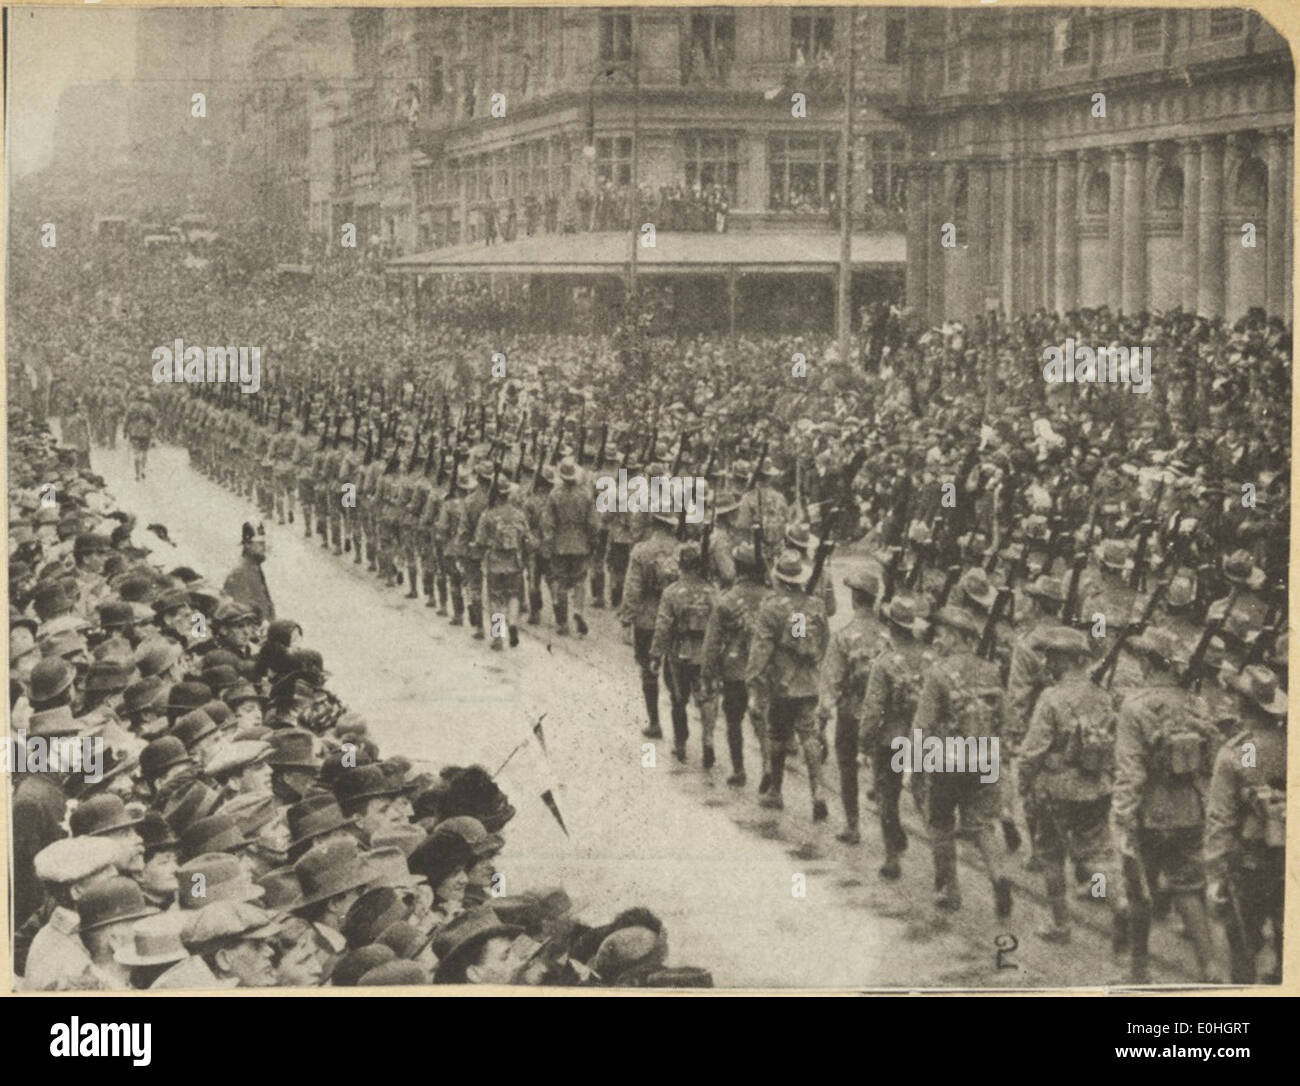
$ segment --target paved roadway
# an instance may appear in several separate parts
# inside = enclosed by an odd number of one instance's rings
[[[698,738],[693,735],[688,766],[676,765],[668,743],[658,743],[654,767],[643,766],[643,705],[635,667],[612,614],[595,612],[589,638],[554,638],[546,626],[528,629],[518,650],[494,653],[398,589],[382,590],[374,575],[302,538],[301,527],[268,525],[267,580],[279,615],[300,621],[307,643],[323,652],[335,692],[367,718],[382,750],[437,764],[481,762],[493,771],[510,756],[543,712],[549,765],[528,745],[515,756],[500,777],[517,810],[501,860],[507,892],[561,883],[583,907],[582,918],[602,922],[629,904],[645,904],[666,920],[672,963],[708,966],[720,987],[890,988],[1007,987],[1110,984],[1121,974],[1100,931],[1077,925],[1074,944],[1062,951],[1036,941],[1031,931],[1045,922],[1045,909],[1021,894],[1013,921],[996,922],[987,883],[979,872],[963,863],[964,910],[950,921],[932,914],[929,851],[915,834],[899,883],[878,880],[878,834],[869,808],[864,814],[865,845],[852,849],[833,840],[843,818],[833,795],[829,822],[812,824],[803,777],[787,780],[787,810],[781,815],[757,807],[752,762],[751,785],[741,794],[726,787],[725,741],[718,735],[720,764],[708,776],[700,769]],[[182,449],[154,449],[146,483],[134,482],[126,448],[93,451],[94,464],[122,505],[140,518],[135,537],[168,566],[190,564],[218,585],[238,556],[241,522],[257,518],[255,509],[191,469]],[[1158,933],[1156,977],[1169,983],[1187,979],[1188,949],[1169,933]],[[570,835],[564,835],[539,797],[551,782]],[[174,549],[144,530],[153,521],[167,525]],[[998,965],[997,942],[1019,944]],[[795,896],[796,876],[803,876],[805,897]],[[1081,902],[1075,911],[1102,912]]]

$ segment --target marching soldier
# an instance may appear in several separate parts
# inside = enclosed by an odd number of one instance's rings
[[[431,438],[421,474],[414,487],[412,497],[412,516],[415,524],[416,542],[422,574],[422,586],[425,596],[425,607],[437,608],[436,613],[446,616],[447,612],[447,585],[441,552],[441,546],[436,537],[436,527],[441,505],[441,499],[435,475],[435,459],[438,451]]]
[[[461,576],[469,622],[475,639],[483,639],[485,635],[482,626],[483,617],[482,600],[482,548],[474,542],[479,518],[486,509],[488,502],[487,487],[492,482],[493,466],[489,460],[481,460],[475,470],[480,486],[468,493],[461,506],[461,522],[459,531]]]
[[[620,616],[623,627],[632,627],[635,658],[641,670],[642,686],[650,725],[641,733],[647,738],[660,738],[658,669],[653,662],[650,654],[658,608],[663,590],[676,579],[679,570],[675,538],[676,518],[671,514],[653,514],[653,528],[649,537],[634,546],[630,556],[627,579]]]
[[[756,525],[761,525],[764,545],[768,554],[779,553],[786,525],[791,517],[786,500],[772,482],[780,475],[780,471],[765,457],[758,471],[758,476],[751,484],[747,478],[741,483],[751,487],[742,497],[736,516],[736,523],[742,533],[750,534]],[[749,466],[741,461],[733,469],[733,478]]]
[[[355,504],[356,491],[359,487],[363,465],[358,445],[359,435],[359,416],[349,424],[349,444],[343,448],[339,463],[339,473],[335,488],[334,500],[338,502],[344,552],[352,552],[354,565],[362,562],[362,540],[360,528],[360,516]],[[344,505],[342,487],[349,484],[353,487],[352,504]]]
[[[996,665],[978,655],[975,649],[983,631],[970,611],[947,604],[936,613],[935,662],[925,674],[912,727],[924,742],[935,738],[942,742],[947,755],[960,743],[969,752],[973,741],[990,743],[1008,731],[1008,711]],[[960,812],[962,830],[973,835],[992,882],[998,918],[1009,917],[1012,908],[1011,883],[1002,873],[1003,856],[993,830],[1001,805],[997,781],[982,781],[979,768],[967,764],[962,772],[951,762],[926,782],[926,812],[935,866],[936,906],[952,912],[962,907],[957,873],[956,818]]]
[[[1152,893],[1162,875],[1196,953],[1200,980],[1211,980],[1214,968],[1205,890],[1203,787],[1210,770],[1209,754],[1217,745],[1218,735],[1201,714],[1199,705],[1177,682],[1178,639],[1163,628],[1152,627],[1126,642],[1124,648],[1139,659],[1145,685],[1128,692],[1120,706],[1115,756],[1116,771],[1112,812],[1113,829],[1122,859],[1127,904],[1132,982],[1149,983],[1149,936],[1152,914]]]
[[[422,510],[417,504],[422,496],[421,487],[423,461],[418,457],[419,445],[417,440],[412,445],[411,454],[397,487],[396,506],[398,513],[397,528],[400,569],[404,568],[408,584],[407,599],[417,599],[419,595],[418,566],[419,554],[419,518]]]
[[[549,464],[543,463],[539,469],[534,468],[532,491],[525,496],[523,505],[532,538],[538,541],[542,540],[542,521],[543,511],[555,482],[555,469]],[[544,581],[548,581],[550,574],[549,557],[544,551],[544,546],[538,546],[531,556],[528,572],[528,625],[539,625],[543,602],[542,586]],[[539,450],[539,455],[544,456],[544,450]],[[621,598],[621,581],[619,587]]]
[[[318,477],[319,520],[322,533],[322,546],[332,546],[333,555],[340,556],[343,552],[343,506],[341,500],[341,483],[344,452],[340,446],[342,435],[342,416],[336,418],[334,434],[320,461],[321,473]]]
[[[461,534],[465,500],[478,486],[477,480],[467,467],[461,467],[453,478],[450,496],[443,501],[435,531],[435,539],[441,541],[448,574],[452,610],[451,625],[459,626],[464,624],[465,601],[462,576],[463,568],[461,564],[464,553]]]
[[[918,614],[918,604],[914,598],[900,594],[890,600],[887,611],[886,647],[873,661],[859,713],[861,750],[871,758],[873,783],[886,858],[879,872],[884,879],[895,880],[901,874],[900,857],[907,847],[908,839],[901,822],[899,803],[903,787],[903,774],[894,770],[892,763],[894,738],[910,735],[922,679],[932,660],[922,644],[929,627],[925,619]]]
[[[647,523],[644,517],[625,513],[608,513],[603,515],[609,521],[606,551],[609,574],[608,580],[610,605],[615,611],[621,606],[630,556],[633,547],[644,538]],[[628,470],[629,478],[640,470],[629,465]]]
[[[753,701],[767,709],[767,723],[770,745],[770,791],[759,800],[762,807],[783,809],[782,787],[787,746],[796,736],[803,750],[808,774],[814,821],[824,821],[829,814],[821,793],[821,748],[816,721],[819,671],[829,643],[829,624],[820,600],[808,594],[805,585],[810,573],[796,551],[786,551],[773,568],[774,591],[759,606],[746,674]]]
[[[579,636],[585,636],[588,629],[582,614],[585,598],[587,568],[600,528],[594,497],[586,486],[580,485],[581,475],[575,461],[566,458],[559,466],[560,486],[549,495],[542,517],[543,538],[551,567],[551,583],[557,635],[568,634],[569,599],[572,594],[574,624]]]
[[[688,736],[687,703],[693,693],[701,721],[704,770],[710,770],[715,763],[714,736],[717,708],[717,693],[713,683],[701,675],[704,640],[710,617],[718,598],[717,591],[704,577],[700,543],[681,543],[677,549],[679,577],[661,593],[650,651],[651,666],[657,674],[662,661],[666,663],[665,675],[668,680],[674,736],[674,755],[679,762],[685,762]]]
[[[402,560],[400,537],[401,513],[402,466],[401,454],[402,442],[399,437],[378,482],[377,506],[378,504],[376,551],[378,574],[383,577],[386,588],[401,584],[403,576],[399,564]]]
[[[1052,917],[1052,926],[1036,932],[1045,942],[1066,943],[1071,938],[1065,865],[1067,855],[1076,867],[1104,877],[1103,898],[1109,904],[1116,900],[1108,824],[1112,788],[1116,716],[1111,696],[1087,677],[1093,651],[1087,633],[1062,626],[1049,626],[1038,631],[1029,646],[1040,659],[1048,683],[1037,698],[1019,756],[1018,784],[1035,816],[1032,826],[1035,851],[1040,860]],[[1122,941],[1122,921],[1117,920],[1117,944]]]
[[[274,461],[273,472],[277,523],[282,525],[293,522],[293,510],[296,483],[295,464],[296,443],[295,436],[291,429],[286,429],[274,436],[271,448],[271,455]]]
[[[833,716],[835,720],[834,745],[841,786],[841,799],[845,816],[845,829],[836,836],[843,843],[856,844],[860,843],[858,762],[859,748],[858,715],[865,693],[873,661],[887,645],[883,629],[873,612],[882,589],[882,571],[873,565],[844,579],[844,584],[851,590],[853,614],[851,621],[833,634],[822,666],[820,699],[818,710],[823,750],[825,746],[825,728]]]
[[[748,703],[748,692],[745,677],[754,622],[760,603],[767,593],[752,543],[741,543],[731,551],[736,575],[736,581],[723,592],[710,615],[702,653],[704,680],[721,684],[721,702],[727,730],[727,739],[733,774],[726,780],[729,786],[742,787],[747,783],[743,755],[743,723]],[[760,795],[766,794],[770,786],[768,744],[764,718],[751,714],[760,749],[761,769]],[[719,545],[715,534],[713,546]]]
[[[514,486],[508,479],[498,478],[492,503],[478,519],[473,542],[483,555],[482,562],[486,574],[488,612],[492,631],[491,646],[494,650],[502,650],[502,634],[499,618],[505,615],[511,649],[519,644],[518,623],[526,558],[533,545],[525,512],[520,505],[510,501]]]
[[[303,520],[303,534],[306,539],[311,539],[312,517],[316,499],[315,488],[315,478],[312,470],[315,451],[311,437],[310,423],[307,419],[302,433],[296,441],[294,461],[298,493],[299,510]]]
[[[1281,982],[1286,829],[1286,694],[1266,667],[1250,664],[1232,684],[1238,696],[1243,729],[1220,748],[1214,766],[1207,802],[1205,852],[1210,901],[1227,929],[1232,982],[1248,984],[1257,982],[1257,957],[1265,945],[1264,925],[1271,926],[1272,964],[1264,983]]]

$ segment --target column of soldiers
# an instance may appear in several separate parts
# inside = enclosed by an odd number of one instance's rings
[[[957,483],[958,508],[910,498],[907,478],[877,479],[870,555],[844,578],[853,615],[832,633],[835,595],[827,554],[804,517],[813,510],[777,486],[794,475],[763,450],[715,471],[613,425],[622,447],[587,456],[577,419],[563,418],[558,435],[503,426],[470,439],[467,409],[459,427],[403,429],[394,416],[352,420],[339,462],[311,455],[328,444],[304,424],[293,463],[305,535],[324,519],[340,525],[332,540],[393,585],[404,577],[409,593],[498,647],[518,644],[517,619],[543,623],[543,589],[550,591],[556,634],[586,633],[587,578],[594,609],[610,603],[631,640],[645,701],[647,738],[662,739],[661,694],[668,690],[675,758],[686,762],[692,702],[700,723],[702,765],[713,770],[717,711],[723,712],[732,787],[746,787],[745,718],[757,742],[762,806],[784,808],[787,756],[799,746],[815,822],[829,817],[823,767],[833,749],[845,844],[862,842],[860,767],[867,763],[883,848],[882,879],[898,879],[908,842],[900,801],[911,793],[932,843],[937,909],[961,908],[956,830],[971,837],[983,855],[998,915],[1011,910],[1009,855],[1025,851],[1025,868],[1041,876],[1053,916],[1040,936],[1055,944],[1070,940],[1072,896],[1108,906],[1133,979],[1148,977],[1150,923],[1172,911],[1181,919],[1205,979],[1220,977],[1210,932],[1216,922],[1229,935],[1231,978],[1253,977],[1266,929],[1280,941],[1277,835],[1285,733],[1276,723],[1285,707],[1284,568],[1260,569],[1255,558],[1275,555],[1262,515],[1243,509],[1241,524],[1225,516],[1224,490],[1184,475],[1141,505],[1118,453],[1084,460],[1089,474],[1023,467],[1016,495],[1011,457],[941,464],[937,479]],[[594,478],[623,466],[631,476],[706,475],[711,482],[703,525],[669,512],[595,513]],[[972,751],[979,740],[999,740],[996,781],[972,770],[915,773],[895,767],[896,740],[916,735]],[[220,426],[196,425],[195,463],[220,479],[229,437]],[[279,458],[270,474],[277,509],[292,515],[292,491]],[[318,499],[356,478],[356,506]],[[1054,489],[1070,498],[1045,507],[1039,498]],[[425,457],[398,455],[425,440]],[[189,410],[222,414],[196,397]],[[1261,540],[1252,553],[1237,540]]]

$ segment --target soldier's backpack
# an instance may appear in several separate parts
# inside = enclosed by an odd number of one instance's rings
[[[676,655],[678,659],[691,660],[696,658],[703,641],[709,618],[715,601],[709,593],[697,592],[684,603],[676,623],[675,638]]]
[[[1271,784],[1264,784],[1255,787],[1249,792],[1250,805],[1261,826],[1261,839],[1268,848],[1283,848],[1286,843],[1286,791]]]
[[[777,643],[781,648],[803,661],[818,660],[824,655],[829,638],[829,622],[819,607],[802,605],[792,600],[789,612],[782,620],[780,636]],[[797,615],[803,615],[802,636],[795,633]]]
[[[1180,780],[1190,779],[1196,776],[1206,764],[1206,738],[1187,721],[1186,716],[1176,716],[1177,708],[1169,702],[1160,699],[1150,704],[1156,719],[1156,740],[1154,746],[1155,767],[1160,774]]]
[[[679,568],[675,551],[662,550],[654,555],[647,569],[647,575],[644,580],[646,596],[660,598],[664,590],[678,578]]]
[[[486,545],[489,550],[511,554],[516,553],[522,542],[524,528],[518,518],[505,511],[499,514],[495,512],[487,519],[485,528]]]
[[[1073,727],[1067,739],[1064,762],[1068,766],[1073,766],[1083,773],[1092,776],[1099,775],[1112,765],[1117,731],[1117,716],[1112,709],[1100,705],[1088,706],[1089,711],[1081,712],[1075,702],[1069,701],[1066,708],[1073,720]]]
[[[998,682],[996,671],[987,666],[960,666],[951,671],[952,681],[949,694],[950,719],[946,734],[954,737],[975,738],[1000,736],[1003,729],[1002,707],[1005,694]],[[974,661],[981,665],[986,661]]]

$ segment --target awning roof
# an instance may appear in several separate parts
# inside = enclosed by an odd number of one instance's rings
[[[838,267],[840,240],[835,232],[775,232],[705,233],[657,232],[655,246],[638,248],[638,271],[645,274],[786,273],[831,273]],[[445,248],[390,260],[387,270],[399,273],[442,273],[621,274],[630,260],[631,237],[623,231],[573,234],[540,234],[490,246],[481,243]],[[857,268],[900,267],[905,263],[906,243],[903,233],[855,234],[852,239],[852,263]]]

